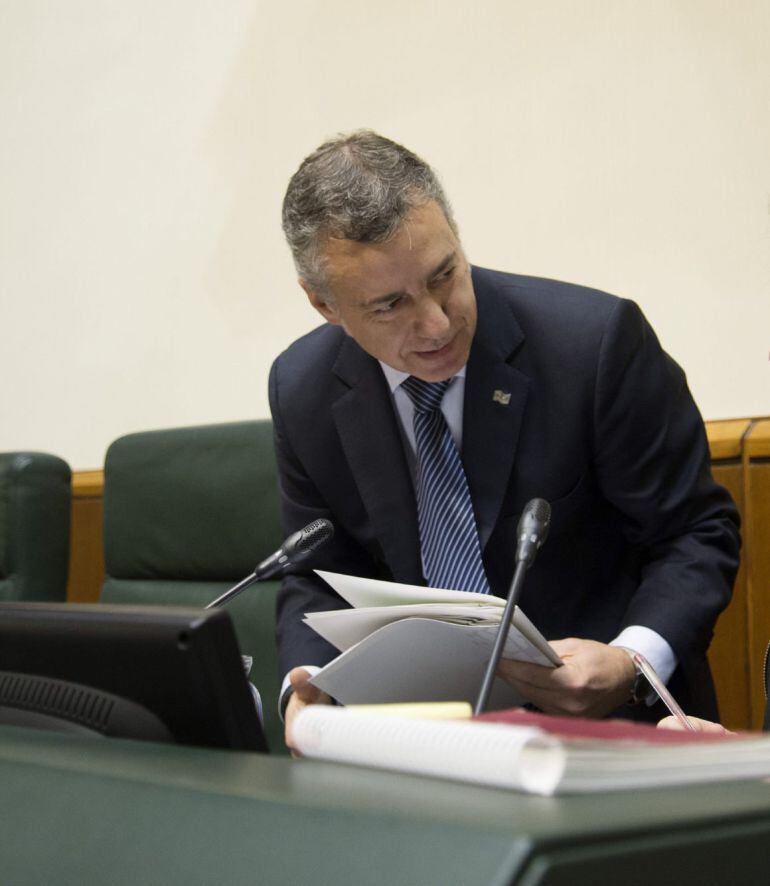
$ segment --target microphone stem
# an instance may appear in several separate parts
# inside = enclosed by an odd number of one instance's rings
[[[520,594],[528,564],[523,560],[517,562],[507,601],[498,630],[491,658],[488,663],[474,711],[474,715],[478,715],[484,712],[495,676],[496,669],[508,636],[516,605]]]
[[[215,608],[220,606],[252,585],[259,580],[258,572],[254,572],[236,585],[228,590],[204,607],[206,609]]]

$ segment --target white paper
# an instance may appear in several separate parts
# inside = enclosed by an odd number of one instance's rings
[[[424,618],[407,618],[384,626],[333,660],[310,680],[342,704],[365,704],[431,701],[467,701],[474,705],[478,695],[497,631],[495,626],[483,627],[451,624]],[[552,666],[548,658],[513,629],[502,654],[506,657]],[[494,682],[489,703],[491,710],[514,706],[524,701],[511,686],[498,678]]]
[[[342,597],[353,607],[358,608],[417,603],[464,603],[473,602],[504,607],[506,601],[496,596],[453,590],[448,590],[403,584],[324,571],[314,570],[322,578]]]
[[[368,622],[373,632],[391,621],[411,617],[441,617],[442,607],[446,606],[451,618],[456,619],[457,613],[468,612],[472,615],[482,607],[489,624],[498,625],[504,611],[505,601],[490,595],[438,589],[396,583],[316,570],[317,574],[333,587],[353,608],[305,614],[305,622],[338,649],[345,650],[366,636],[365,628]],[[558,666],[563,663],[539,631],[519,608],[515,606],[509,638],[517,632],[528,639],[530,644],[540,651],[546,660],[538,658],[536,662]],[[536,660],[504,652],[502,657],[530,661]]]
[[[294,725],[294,738],[299,750],[306,756],[361,765],[371,765],[392,770],[442,777],[521,790],[547,795],[554,794],[565,769],[565,752],[558,741],[534,728],[466,721],[411,720],[353,712],[342,709],[316,705],[307,707],[299,713]]]
[[[346,609],[307,613],[303,621],[317,633],[341,651],[346,650],[385,625],[408,617],[422,617],[445,621],[474,621],[494,626],[500,623],[501,612],[500,607],[466,603],[460,604],[447,604],[437,603],[382,606],[359,609]]]

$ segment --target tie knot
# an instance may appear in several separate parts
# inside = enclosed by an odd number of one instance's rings
[[[427,382],[410,375],[401,385],[411,400],[417,412],[428,412],[438,409],[446,390],[452,379],[439,382]]]

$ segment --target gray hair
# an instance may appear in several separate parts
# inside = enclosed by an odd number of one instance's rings
[[[434,200],[439,205],[453,231],[458,233],[449,203],[435,174],[423,160],[402,146],[370,130],[358,130],[326,141],[305,159],[290,180],[283,203],[282,218],[283,229],[292,252],[296,269],[310,288],[327,295],[323,250],[324,241],[329,238],[368,242],[383,242],[392,237],[411,210]]]

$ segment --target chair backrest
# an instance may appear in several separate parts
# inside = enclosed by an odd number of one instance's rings
[[[160,430],[127,435],[113,442],[106,455],[104,481],[104,542],[106,575],[102,591],[103,602],[203,606],[251,572],[257,563],[280,545],[282,539],[271,421],[266,420]],[[266,582],[244,592],[225,606],[232,617],[242,653],[253,657],[251,678],[262,694],[267,738],[273,752],[285,751],[277,708],[278,679],[274,629],[277,582]]]
[[[0,453],[0,601],[65,601],[69,551],[71,491],[71,472],[67,463],[57,456],[35,452]]]

